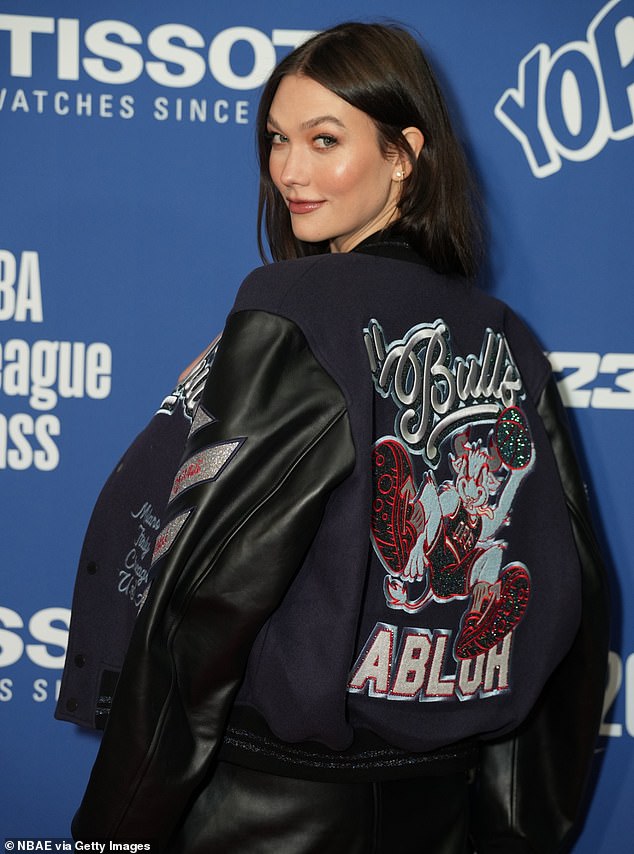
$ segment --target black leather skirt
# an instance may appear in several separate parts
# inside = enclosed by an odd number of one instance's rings
[[[468,782],[466,772],[444,776],[428,776],[376,782],[320,782],[272,775],[220,761],[192,804],[180,830],[168,849],[173,854],[286,854],[443,854],[464,854],[467,850],[468,808]]]

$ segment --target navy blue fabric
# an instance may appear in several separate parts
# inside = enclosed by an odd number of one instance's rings
[[[409,751],[428,751],[476,735],[499,735],[516,727],[530,710],[545,682],[572,642],[579,620],[579,565],[558,475],[549,444],[535,406],[551,372],[537,341],[506,305],[463,281],[440,276],[419,263],[353,253],[346,255],[328,255],[286,262],[255,271],[242,286],[233,311],[257,309],[282,315],[299,325],[318,361],[338,383],[347,402],[357,458],[354,473],[333,494],[322,525],[299,574],[278,610],[268,621],[255,644],[238,704],[257,710],[275,736],[284,742],[318,741],[337,751],[351,746],[355,726],[374,732],[390,744]],[[370,509],[372,498],[371,450],[375,440],[394,433],[395,407],[390,397],[382,398],[374,389],[362,333],[373,318],[379,321],[389,342],[401,340],[414,325],[444,320],[450,331],[453,358],[480,354],[487,328],[505,336],[523,381],[522,408],[530,426],[537,462],[516,495],[510,527],[502,535],[508,543],[504,559],[526,563],[531,574],[532,589],[529,607],[514,635],[510,689],[462,700],[456,695],[442,702],[401,701],[345,692],[350,672],[374,626],[387,621],[399,630],[412,627],[433,632],[450,624],[457,632],[466,604],[431,602],[417,615],[387,608],[382,587],[384,573],[370,542]],[[438,473],[438,482],[449,476],[447,455]],[[416,456],[417,477],[422,478],[425,467]]]

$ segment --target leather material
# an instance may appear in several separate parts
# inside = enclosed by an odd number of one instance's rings
[[[478,854],[548,854],[569,849],[577,832],[600,722],[607,669],[609,606],[605,571],[593,531],[585,490],[567,428],[566,415],[553,379],[545,387],[538,405],[538,410],[549,437],[561,479],[582,571],[582,619],[574,644],[545,687],[539,701],[526,722],[510,737],[483,746],[478,774],[478,789],[473,832]]]
[[[166,841],[211,762],[256,633],[283,596],[315,534],[331,491],[351,470],[355,457],[344,402],[338,387],[314,359],[301,332],[290,321],[262,312],[240,312],[230,317],[200,404],[212,418],[206,426],[191,434],[185,454],[185,462],[208,448],[239,439],[242,446],[215,478],[183,490],[172,502],[170,518],[190,512],[185,526],[162,561],[160,585],[155,583],[137,621],[109,720],[84,799],[72,825],[74,836],[84,839],[140,839]]]
[[[192,805],[184,826],[169,847],[170,854],[205,854],[211,851],[234,852],[241,854],[422,854],[467,854],[468,784],[466,774],[366,783],[321,782],[281,777],[220,761]],[[433,822],[421,821],[421,808],[424,804],[425,814],[435,817]]]

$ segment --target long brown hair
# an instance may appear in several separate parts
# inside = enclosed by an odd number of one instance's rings
[[[290,74],[306,75],[368,115],[376,125],[380,148],[385,155],[396,149],[409,159],[413,170],[404,182],[399,204],[399,218],[394,228],[439,272],[474,275],[478,265],[481,243],[472,182],[462,148],[452,128],[445,102],[431,68],[415,38],[400,26],[351,22],[339,25],[316,35],[285,57],[274,70],[262,93],[257,118],[257,132],[260,173],[260,189],[258,211],[258,242],[261,256],[266,260],[263,236],[264,230],[274,260],[284,260],[328,251],[328,243],[308,243],[294,238],[287,206],[272,181],[269,169],[270,139],[267,133],[267,123],[271,105],[282,78]],[[420,129],[426,140],[418,159],[402,133],[403,129],[414,126]]]

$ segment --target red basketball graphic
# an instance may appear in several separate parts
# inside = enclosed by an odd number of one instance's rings
[[[525,566],[519,563],[506,565],[500,576],[501,590],[498,600],[492,598],[482,612],[467,612],[463,625],[455,645],[455,654],[458,659],[473,658],[493,648],[521,621],[528,606],[531,590],[530,576]]]
[[[532,443],[527,421],[522,411],[516,407],[509,407],[500,414],[495,425],[495,440],[500,457],[505,465],[510,469],[514,470],[523,469],[529,464],[532,454]]]
[[[373,467],[374,497],[372,506],[371,530],[377,552],[383,564],[391,575],[401,575],[417,537],[416,531],[409,518],[411,507],[404,486],[408,481],[412,482],[412,467],[408,454],[397,440],[385,439],[376,444],[373,453]]]

